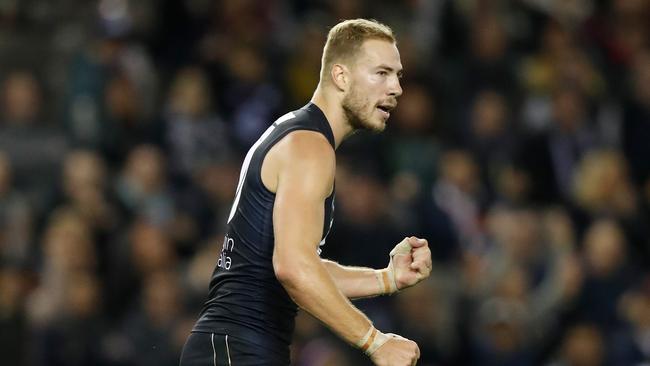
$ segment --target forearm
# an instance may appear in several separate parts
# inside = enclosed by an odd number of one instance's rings
[[[278,278],[288,293],[296,303],[296,304],[322,322],[347,342],[354,345],[361,339],[372,325],[369,319],[355,307],[347,299],[337,286],[325,266],[315,254],[313,258],[294,258],[291,265],[284,274],[278,272]]]
[[[378,296],[387,293],[381,281],[377,276],[377,270],[369,268],[360,267],[344,266],[332,261],[323,259],[322,262],[338,288],[346,297],[354,299],[359,298]]]

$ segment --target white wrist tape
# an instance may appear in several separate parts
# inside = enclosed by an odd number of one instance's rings
[[[379,270],[375,270],[375,275],[378,281],[381,294],[392,294],[398,291],[397,284],[395,278],[394,269],[391,262],[387,269]]]
[[[394,267],[393,262],[393,257],[396,255],[403,255],[411,253],[412,246],[408,242],[408,238],[406,238],[396,245],[390,253],[390,260],[389,264],[387,268],[382,270],[376,270],[375,275],[377,278],[379,284],[380,290],[382,294],[393,294],[399,290],[397,286]]]
[[[368,331],[361,340],[357,342],[357,346],[368,356],[372,355],[375,351],[389,340],[390,336],[378,331],[372,324]]]

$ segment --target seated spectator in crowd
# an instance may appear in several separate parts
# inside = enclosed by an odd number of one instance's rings
[[[578,88],[564,85],[554,90],[552,101],[552,123],[547,132],[535,133],[523,141],[518,158],[521,165],[525,165],[532,180],[534,197],[536,202],[544,203],[548,202],[565,203],[570,202],[572,191],[573,173],[583,156],[592,149],[598,147],[598,137],[590,126],[590,120],[586,103],[585,97]]]
[[[117,196],[120,202],[127,210],[131,217],[144,217],[158,225],[164,226],[171,223],[175,215],[175,208],[168,181],[168,166],[164,155],[158,148],[152,145],[140,145],[130,152],[118,179],[115,188]]]
[[[6,154],[0,151],[0,262],[26,265],[30,262],[32,258],[34,230],[35,230],[35,220],[33,210],[26,198],[17,188],[14,184],[12,174],[13,173],[11,163]]]
[[[232,153],[230,146],[230,134],[227,126],[216,113],[213,107],[213,95],[207,77],[203,71],[196,67],[189,67],[179,71],[171,86],[164,117],[165,123],[165,145],[169,155],[169,164],[171,173],[189,178],[198,175],[203,168],[211,164],[221,162],[229,158]]]
[[[107,325],[103,316],[102,310],[101,287],[97,279],[92,273],[84,271],[75,271],[66,278],[63,297],[64,300],[57,312],[56,317],[37,332],[31,341],[33,348],[34,365],[51,365],[56,364],[76,366],[89,365],[107,365],[107,356],[103,348],[103,340]]]
[[[3,362],[14,365],[24,365],[28,364],[29,350],[31,336],[30,328],[27,321],[25,306],[26,299],[30,289],[29,282],[32,273],[29,272],[14,264],[0,261],[0,354],[2,354]]]
[[[67,142],[63,133],[51,120],[47,120],[48,115],[43,111],[44,90],[33,72],[25,71],[11,71],[0,83],[0,145],[13,167],[13,180],[34,204],[38,210],[43,209],[47,198],[51,193],[57,179],[61,161],[67,150]]]
[[[549,365],[554,366],[602,366],[610,364],[607,360],[607,355],[605,351],[605,338],[603,333],[599,327],[591,324],[579,324],[570,328],[567,332],[560,347],[560,354],[557,360]]]
[[[585,274],[584,283],[578,299],[576,313],[578,319],[592,323],[600,328],[606,335],[610,335],[621,326],[622,321],[617,310],[618,303],[623,293],[631,287],[633,279],[637,276],[637,270],[629,257],[628,243],[620,226],[614,220],[602,219],[596,221],[590,226],[585,234],[582,250],[585,261]]]
[[[650,358],[650,283],[647,276],[640,279],[638,283],[621,297],[618,306],[619,315],[624,321],[623,325],[612,338],[613,344],[611,352],[612,356],[612,364],[619,365],[634,365],[641,364]]]
[[[144,279],[140,298],[136,306],[126,317],[123,325],[124,333],[130,347],[127,358],[130,363],[138,365],[163,365],[175,366],[179,363],[175,358],[180,352],[184,343],[186,332],[191,329],[191,324],[188,328],[186,323],[182,322],[184,314],[183,312],[182,293],[176,273],[172,271],[162,270],[147,275]]]

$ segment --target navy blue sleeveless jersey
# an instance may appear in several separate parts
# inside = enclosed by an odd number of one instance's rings
[[[208,299],[193,330],[197,332],[224,334],[241,337],[257,344],[279,350],[288,350],[294,328],[294,323],[297,307],[275,276],[272,261],[274,245],[273,212],[275,194],[267,189],[261,181],[261,168],[264,157],[275,144],[292,131],[307,130],[323,133],[334,149],[334,137],[330,126],[324,114],[316,105],[309,103],[304,107],[281,117],[270,126],[247,153],[241,171],[235,199],[228,220],[227,234],[210,283]],[[319,253],[333,222],[334,196],[333,192],[324,202],[324,218],[322,240],[318,249]]]

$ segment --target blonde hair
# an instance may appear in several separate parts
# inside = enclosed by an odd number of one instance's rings
[[[326,80],[326,76],[333,64],[340,60],[347,61],[355,56],[365,41],[373,39],[384,40],[392,43],[396,43],[395,37],[391,28],[373,19],[369,20],[365,19],[351,19],[338,23],[329,31],[323,52],[320,75],[321,81]]]

